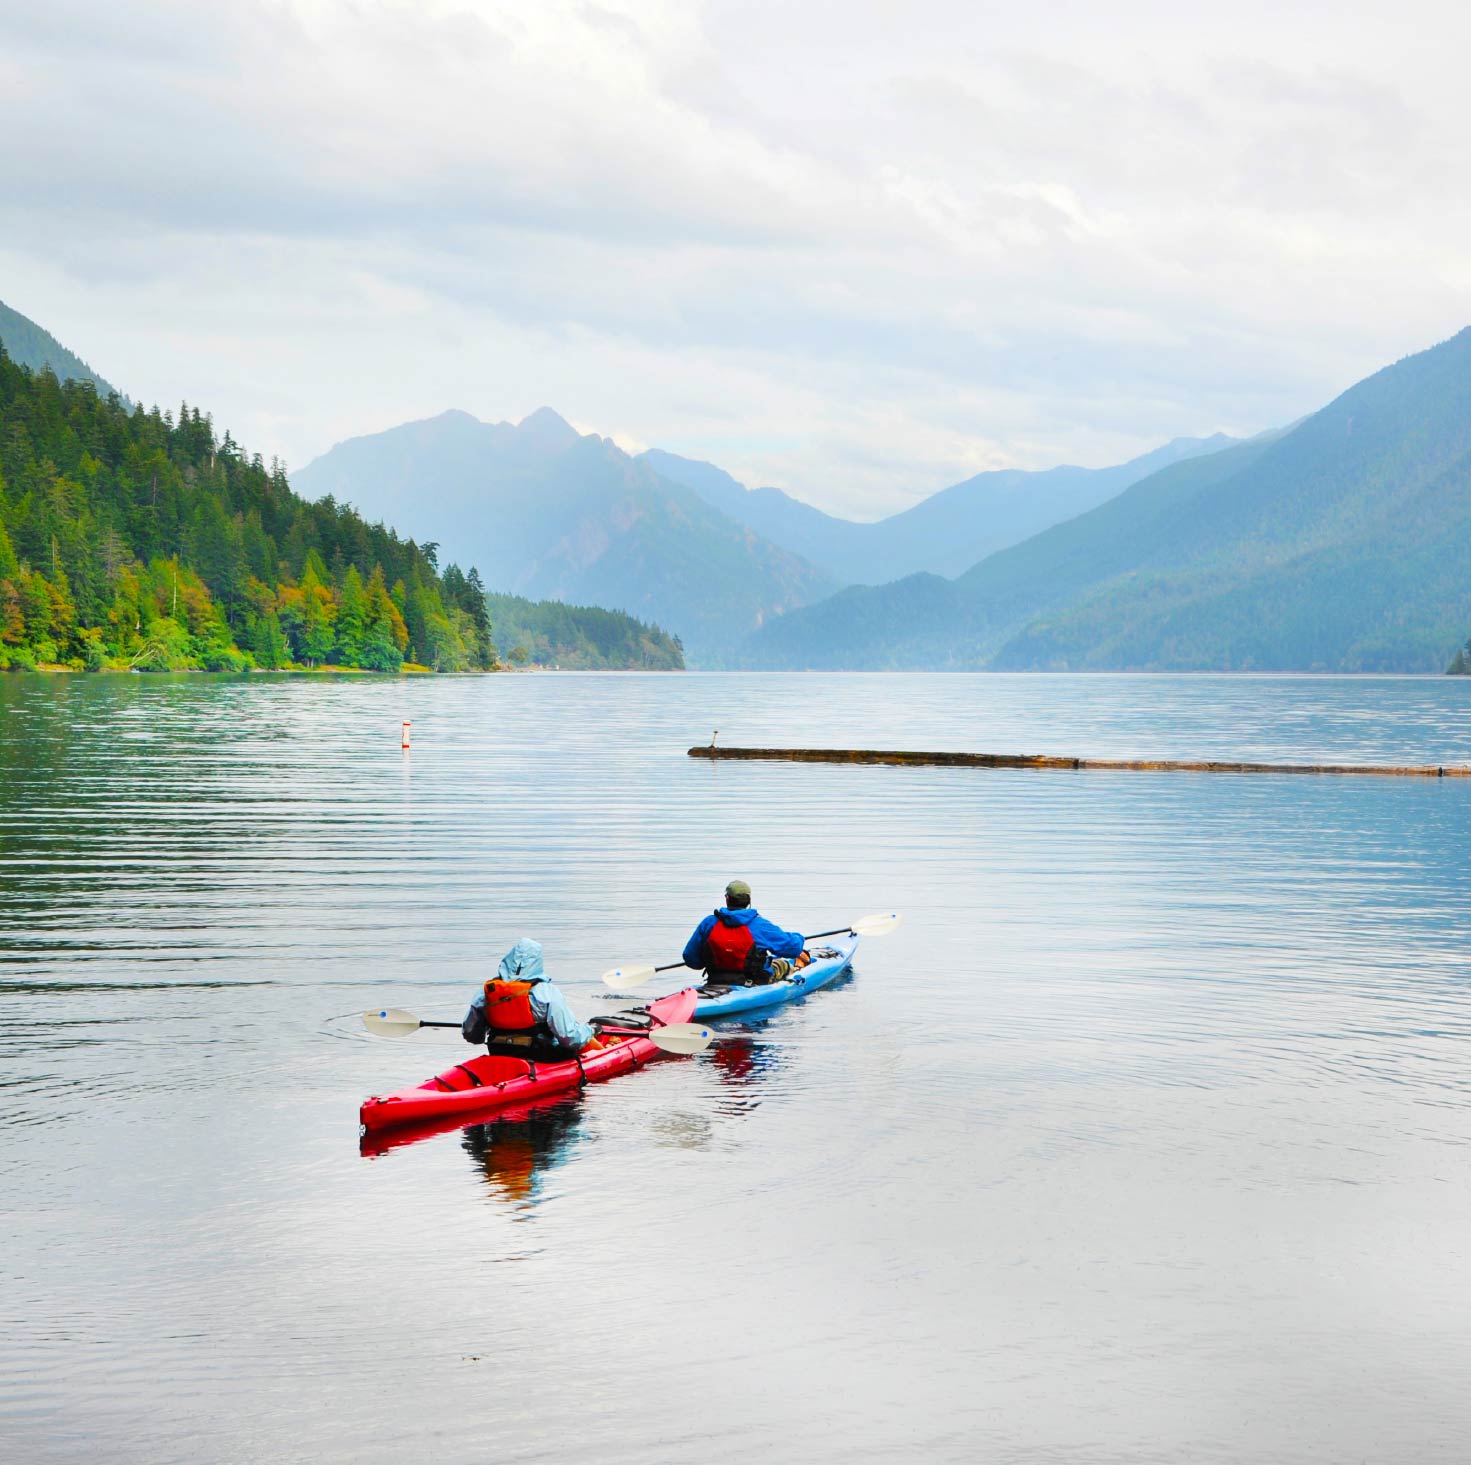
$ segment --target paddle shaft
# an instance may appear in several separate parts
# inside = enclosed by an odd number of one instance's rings
[[[599,1035],[605,1034],[620,1036],[648,1036],[652,1029],[638,1028],[621,1029],[608,1027],[595,1029]],[[461,1023],[445,1021],[420,1020],[420,1026],[427,1028],[448,1028],[461,1029]]]
[[[599,1033],[611,1033],[616,1037],[649,1037],[650,1028],[599,1028]],[[432,1022],[427,1018],[419,1018],[419,1028],[460,1028],[458,1022]],[[676,962],[676,966],[683,966],[684,962]],[[660,968],[660,971],[668,971],[668,968]]]
[[[851,926],[845,926],[840,928],[812,934],[803,938],[804,942],[828,936],[844,934],[851,934]],[[664,965],[660,965],[653,968],[656,973],[677,969],[685,966],[685,962],[681,961]]]
[[[599,1028],[597,1032],[623,1036],[647,1036],[650,1030],[641,1028],[633,1029]],[[461,1029],[462,1024],[454,1022],[421,1020],[419,1026],[429,1028],[448,1028]]]

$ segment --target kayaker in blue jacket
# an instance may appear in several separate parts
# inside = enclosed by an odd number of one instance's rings
[[[810,959],[804,950],[804,936],[778,927],[751,908],[751,892],[748,883],[735,879],[725,889],[725,906],[704,919],[694,931],[683,952],[684,965],[707,972],[715,983],[757,985],[786,978],[794,968],[806,965]]]
[[[523,936],[501,960],[495,975],[471,1004],[461,1027],[466,1042],[491,1046],[507,1052],[526,1051],[531,1058],[568,1059],[596,1042],[594,1028],[577,1020],[565,997],[544,973],[542,945]]]

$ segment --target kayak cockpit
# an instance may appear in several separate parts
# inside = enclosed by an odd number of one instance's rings
[[[468,1089],[491,1086],[499,1086],[514,1080],[529,1078],[531,1067],[524,1059],[485,1054],[458,1065],[424,1082],[419,1088],[439,1092],[460,1092]]]

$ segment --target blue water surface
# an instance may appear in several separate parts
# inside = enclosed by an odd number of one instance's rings
[[[1099,756],[1471,763],[1471,678],[526,675],[450,679],[0,676],[0,1445],[9,1460],[140,1462],[640,1461],[1419,1462],[1471,1455],[1471,780],[1005,771],[705,762],[685,756],[695,742],[900,747]],[[416,1082],[470,1052],[452,1032],[369,1039],[353,1014],[387,1004],[454,1019],[512,941],[530,934],[581,1013],[612,1010],[598,973],[618,962],[669,961],[735,875],[780,923],[816,931],[875,910],[903,910],[902,934],[862,945],[852,977],[688,1060],[663,1062],[556,1106],[364,1157],[355,1127],[360,1099]]]

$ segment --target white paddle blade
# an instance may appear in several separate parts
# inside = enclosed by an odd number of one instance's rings
[[[675,1054],[693,1054],[706,1050],[716,1035],[708,1027],[693,1023],[680,1023],[653,1028],[648,1035],[651,1042],[663,1051]]]
[[[851,928],[854,934],[861,936],[882,936],[887,935],[898,929],[903,923],[902,913],[876,913],[861,918],[854,922]]]
[[[602,975],[602,979],[609,987],[619,991],[631,990],[651,980],[656,974],[656,968],[651,964],[646,965],[619,967],[605,971]]]
[[[368,1031],[376,1035],[388,1037],[401,1037],[421,1028],[421,1021],[413,1013],[400,1009],[379,1009],[362,1013],[362,1020]]]

